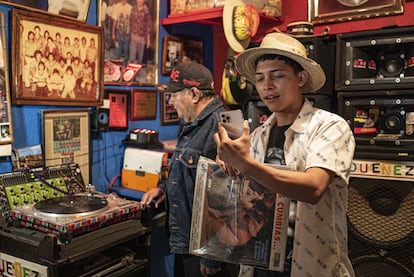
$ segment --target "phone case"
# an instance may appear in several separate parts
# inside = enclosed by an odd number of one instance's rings
[[[222,112],[220,114],[220,120],[227,131],[230,137],[234,138],[238,138],[242,135],[243,129],[243,125],[244,117],[242,111],[238,109],[239,110],[234,110]]]

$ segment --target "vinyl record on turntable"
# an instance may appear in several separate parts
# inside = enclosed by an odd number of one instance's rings
[[[34,209],[38,212],[49,216],[52,214],[61,216],[77,214],[81,213],[83,214],[88,213],[92,213],[101,211],[107,208],[108,204],[107,200],[102,198],[91,196],[75,196],[66,196],[47,199],[35,204]]]

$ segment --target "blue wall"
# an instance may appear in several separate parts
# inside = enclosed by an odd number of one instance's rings
[[[122,168],[124,147],[121,142],[129,134],[129,130],[137,128],[145,128],[159,131],[159,140],[168,140],[175,139],[178,131],[178,125],[174,125],[160,126],[159,97],[157,100],[157,116],[155,120],[151,120],[129,121],[129,129],[125,131],[110,131],[91,134],[92,177],[91,182],[99,191],[105,191],[110,181],[120,173]],[[19,148],[32,145],[41,144],[41,126],[40,111],[46,109],[58,109],[77,108],[79,107],[47,106],[41,106],[29,105],[17,106],[12,104],[12,116],[14,136],[14,142],[12,146],[15,148]],[[207,67],[213,69],[212,40],[212,30],[210,26],[195,24],[189,24],[185,23],[174,26],[169,26],[168,30],[160,25],[159,32],[159,58],[162,54],[162,37],[167,34],[180,34],[185,35],[204,34],[197,39],[203,40],[205,52],[204,55],[204,61]],[[13,36],[11,28],[11,7],[0,3],[0,12],[4,13],[5,21],[7,48],[9,63],[11,62],[11,36]],[[88,24],[96,25],[97,11],[97,0],[91,0],[91,4],[87,20]],[[0,173],[10,172],[12,168],[10,157],[3,157],[0,161]],[[161,0],[160,5],[160,19],[167,16],[168,8],[168,0]],[[126,90],[128,91],[134,87],[116,86],[104,86],[108,88]],[[163,83],[168,81],[168,76],[163,76],[159,73],[159,83]],[[11,78],[11,66],[9,66],[9,75]],[[153,89],[153,87],[140,87],[147,88]],[[161,72],[160,65],[158,71]]]

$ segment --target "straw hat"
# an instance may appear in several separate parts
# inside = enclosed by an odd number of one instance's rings
[[[257,32],[258,27],[260,23],[260,18],[258,10],[264,6],[264,1],[260,0],[246,0],[246,3],[242,0],[226,0],[223,9],[223,27],[226,39],[229,45],[235,52],[240,53],[248,47],[251,39]]]
[[[274,54],[287,57],[295,61],[301,65],[303,69],[309,73],[309,79],[303,88],[303,92],[310,92],[315,91],[322,87],[326,81],[326,77],[324,72],[320,65],[313,60],[307,57],[306,49],[303,44],[291,36],[284,33],[276,32],[265,35],[260,45],[260,46],[248,49],[238,55],[236,59],[236,67],[240,74],[245,77],[254,84],[255,80],[256,60],[261,56],[267,54]]]

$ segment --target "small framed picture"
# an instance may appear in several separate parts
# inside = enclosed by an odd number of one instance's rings
[[[156,114],[157,94],[155,90],[134,89],[132,90],[131,105],[131,109],[130,120],[156,119]]]
[[[42,136],[44,160],[46,166],[51,166],[65,164],[77,163],[81,170],[82,176],[86,184],[89,184],[90,176],[91,157],[90,146],[90,107],[83,109],[60,109],[56,110],[50,109],[41,111],[42,125]]]
[[[128,128],[128,97],[129,91],[113,90],[106,90],[105,93],[109,102],[109,128],[123,130]]]
[[[183,43],[179,38],[174,36],[166,35],[163,39],[162,65],[162,74],[165,75],[169,75],[172,69],[183,60]]]
[[[180,120],[177,112],[173,104],[170,103],[170,101],[172,94],[171,92],[161,92],[161,120],[161,124],[164,125],[169,125],[178,124]]]

